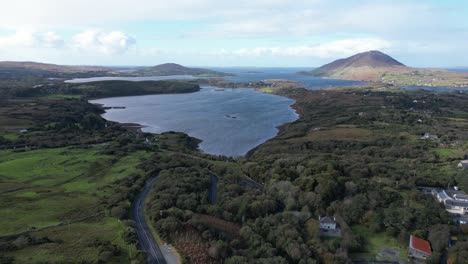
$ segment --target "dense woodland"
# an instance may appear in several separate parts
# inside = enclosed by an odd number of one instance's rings
[[[0,89],[0,98],[4,99],[9,98],[26,98],[37,97],[39,98],[47,96],[55,98],[59,97],[66,98],[84,98],[88,99],[110,97],[137,95],[159,94],[184,93],[196,92],[200,89],[198,85],[193,83],[178,81],[143,81],[139,82],[127,81],[103,81],[78,84],[58,82],[54,81],[45,81],[44,83],[32,86],[26,82],[19,86],[7,86]]]
[[[24,97],[12,92],[14,99],[3,101],[0,110],[2,129],[0,139],[0,148],[27,151],[71,146],[86,150],[95,145],[105,144],[98,154],[111,157],[110,164],[133,153],[144,152],[148,156],[138,162],[139,173],[131,173],[102,185],[95,193],[101,192],[93,210],[124,221],[125,232],[119,233],[129,246],[137,244],[130,212],[131,204],[149,177],[158,176],[146,205],[147,214],[160,237],[175,246],[185,263],[348,263],[352,260],[373,260],[376,254],[374,236],[390,243],[405,254],[410,234],[430,240],[434,253],[431,263],[438,263],[447,251],[450,263],[463,263],[467,252],[466,243],[462,242],[447,250],[446,246],[450,236],[466,237],[466,227],[457,225],[435,199],[416,190],[418,186],[446,187],[456,185],[468,191],[467,171],[456,168],[457,161],[466,157],[468,128],[468,96],[464,93],[432,93],[420,91],[409,92],[391,88],[361,87],[314,91],[296,88],[278,89],[273,92],[296,99],[295,108],[301,116],[297,121],[283,126],[279,135],[252,151],[244,158],[231,158],[200,153],[196,150],[197,140],[180,133],[153,135],[130,130],[101,118],[102,109],[79,98],[50,97],[56,92]],[[3,262],[14,262],[20,250],[51,247],[66,244],[48,235],[40,236],[32,233],[4,238],[0,246]],[[144,252],[127,253],[126,248],[110,240],[102,239],[86,246],[97,248],[97,257],[81,261],[87,263],[115,261],[117,257],[143,264]],[[320,235],[318,216],[335,216],[342,231],[342,238],[326,238]],[[93,84],[95,90],[85,97],[110,96],[115,93],[106,83]],[[439,136],[438,140],[420,140],[425,131]],[[180,86],[193,88],[193,84],[178,83],[173,86],[160,84],[171,91]],[[127,94],[126,83],[119,83],[119,94]],[[73,85],[58,94],[72,94]],[[27,132],[12,136],[20,128],[26,128]],[[211,192],[216,192],[216,201],[210,200]],[[213,176],[219,180],[213,188]]]
[[[210,241],[206,246],[211,255],[231,263],[346,263],[352,257],[366,250],[367,238],[353,227],[366,226],[370,232],[394,239],[396,243],[407,245],[410,233],[431,241],[435,253],[432,261],[437,264],[445,250],[450,234],[456,234],[457,227],[443,208],[433,198],[418,191],[417,186],[441,187],[459,185],[465,187],[467,172],[455,169],[457,160],[464,157],[463,151],[456,157],[441,156],[437,150],[449,148],[466,150],[467,123],[450,123],[454,119],[467,117],[466,95],[454,93],[440,94],[421,92],[348,90],[314,92],[294,89],[277,91],[298,101],[295,107],[302,115],[299,120],[283,127],[280,135],[251,152],[248,158],[226,163],[183,156],[173,156],[165,161],[159,157],[153,162],[160,173],[149,207],[157,228],[162,236],[176,244],[181,242],[173,234],[184,230],[196,214],[210,215],[240,226],[239,233],[235,234],[208,221],[193,223],[202,239]],[[342,239],[323,240],[319,237],[318,216],[335,215],[343,233]],[[212,205],[208,199],[210,176],[213,172],[221,178],[218,203]],[[441,136],[439,141],[427,141],[418,139],[427,131]],[[245,184],[248,179],[261,183],[261,187]]]

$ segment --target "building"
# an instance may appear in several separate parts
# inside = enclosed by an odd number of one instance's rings
[[[445,203],[445,207],[448,212],[454,214],[464,215],[468,213],[468,202],[464,201],[454,200],[447,200]]]
[[[327,216],[323,217],[319,217],[320,227],[321,229],[334,230],[336,229],[336,225],[335,218],[333,218],[333,219]]]
[[[440,203],[444,203],[445,205],[445,201],[449,200],[450,199],[452,198],[450,197],[449,197],[445,190],[441,190],[437,192],[436,191],[436,196],[438,200]]]
[[[454,196],[453,196],[455,200],[461,201],[465,201],[468,202],[468,195],[464,194],[456,193],[458,194],[454,194]]]
[[[458,163],[458,167],[463,168],[468,168],[468,160],[463,160]]]
[[[436,135],[430,134],[429,132],[425,132],[425,134],[419,139],[424,140],[437,140],[438,138],[438,136]]]
[[[446,209],[449,213],[455,214],[462,215],[468,214],[468,195],[461,191],[453,190],[440,190],[436,191],[436,198],[437,198],[439,202],[444,204]]]
[[[431,247],[429,242],[425,240],[411,235],[410,237],[409,248],[409,257],[411,258],[415,258],[424,260],[428,259],[432,256],[432,252]]]

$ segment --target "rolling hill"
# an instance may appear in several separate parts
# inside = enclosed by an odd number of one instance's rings
[[[180,75],[190,75],[202,77],[218,77],[229,76],[230,74],[215,71],[207,69],[199,68],[191,68],[183,66],[178,64],[172,63],[167,63],[149,67],[139,68],[130,73],[140,76],[157,76]]]
[[[77,66],[61,65],[45,63],[34,62],[28,61],[0,61],[0,70],[23,70],[51,72],[71,73],[84,72],[92,72],[103,71],[107,71],[111,68],[106,67],[96,66]]]
[[[0,83],[3,85],[11,81],[28,85],[34,84],[37,80],[51,78],[61,79],[80,78],[104,76],[111,75],[112,71],[111,67],[91,66],[78,66],[62,65],[25,61],[0,61]]]
[[[231,74],[224,73],[202,68],[191,68],[173,63],[169,63],[148,67],[114,67],[92,66],[79,66],[63,65],[25,61],[0,61],[0,79],[5,80],[14,80],[32,78],[61,78],[65,79],[70,78],[80,78],[106,76],[135,77],[182,75],[191,75],[199,77],[217,77],[230,76]]]

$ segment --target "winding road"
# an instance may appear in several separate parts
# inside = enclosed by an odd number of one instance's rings
[[[157,242],[152,233],[145,219],[144,214],[144,202],[150,190],[156,179],[156,176],[147,181],[143,191],[139,194],[133,206],[132,213],[134,219],[136,223],[136,229],[138,237],[140,244],[140,248],[147,253],[147,264],[165,264],[167,263],[161,250],[160,246]]]

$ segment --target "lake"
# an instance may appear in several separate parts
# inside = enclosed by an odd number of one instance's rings
[[[206,86],[198,92],[186,94],[174,94],[121,97],[92,100],[91,103],[98,103],[107,106],[124,106],[126,109],[110,109],[102,116],[108,120],[124,123],[136,123],[145,126],[141,129],[145,132],[158,133],[172,131],[184,132],[191,136],[202,140],[199,147],[202,151],[210,154],[232,156],[243,156],[250,150],[277,135],[279,126],[297,119],[299,115],[290,107],[295,101],[284,97],[256,92],[252,89],[222,89]]]

